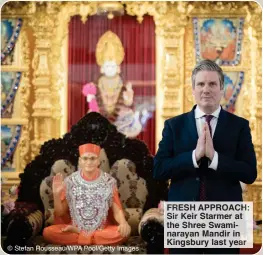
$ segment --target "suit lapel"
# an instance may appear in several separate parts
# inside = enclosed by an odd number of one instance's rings
[[[224,137],[226,132],[227,117],[227,112],[222,108],[220,112],[218,120],[215,131],[213,138],[213,141],[215,149],[216,151],[216,149],[221,142],[222,144],[222,137]]]
[[[188,123],[187,127],[188,127],[190,135],[195,144],[196,144],[196,143],[198,139],[197,127],[196,126],[195,115],[194,111],[196,107],[195,105],[192,110],[193,111],[190,111],[187,115],[187,119]]]
[[[222,137],[224,137],[225,131],[226,130],[225,127],[227,124],[227,112],[222,108],[220,112],[216,128],[213,138],[213,141],[215,149],[217,148],[220,143],[222,143]],[[196,107],[196,104],[191,111],[187,114],[187,125],[190,135],[192,139],[192,142],[196,145],[197,139],[198,141],[198,136],[196,124],[195,115],[194,111]]]

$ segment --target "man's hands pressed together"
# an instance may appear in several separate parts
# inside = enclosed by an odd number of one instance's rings
[[[212,162],[214,155],[215,151],[214,149],[213,142],[209,129],[208,123],[206,123],[204,124],[202,132],[198,140],[195,152],[196,161],[198,162],[201,158],[205,156],[211,160]]]
[[[213,142],[209,129],[208,123],[205,123],[204,127],[205,131],[205,156],[208,157],[212,162],[214,155],[215,151],[214,149]]]

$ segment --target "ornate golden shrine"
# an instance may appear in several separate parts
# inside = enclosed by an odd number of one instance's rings
[[[261,8],[255,2],[130,2],[122,1],[128,15],[136,16],[139,23],[146,14],[153,16],[156,27],[156,96],[156,142],[160,141],[164,120],[192,109],[193,102],[191,88],[191,71],[196,62],[194,52],[192,17],[245,17],[241,64],[234,66],[223,67],[223,71],[242,71],[246,73],[244,84],[237,103],[237,114],[249,119],[258,162],[258,177],[256,182],[248,188],[245,199],[254,201],[255,208],[254,215],[257,220],[262,218],[261,206],[262,200],[261,196],[262,182],[262,139],[261,135],[262,119],[262,100],[261,95],[262,87],[262,45]],[[2,9],[2,18],[22,17],[24,21],[21,33],[22,48],[21,59],[24,70],[23,77],[23,87],[21,94],[23,104],[21,116],[21,121],[26,123],[18,149],[20,160],[17,165],[18,171],[11,179],[18,182],[18,173],[23,170],[26,164],[35,157],[44,141],[59,137],[67,131],[67,68],[67,54],[68,24],[72,16],[80,15],[83,22],[87,20],[88,16],[96,14],[99,2],[7,2]],[[257,232],[255,242],[261,242],[261,233]],[[19,67],[14,66],[10,69],[15,70]]]

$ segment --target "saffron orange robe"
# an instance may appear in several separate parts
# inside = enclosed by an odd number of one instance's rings
[[[44,239],[48,242],[53,244],[68,245],[115,245],[120,244],[127,240],[127,237],[122,237],[118,231],[118,226],[114,220],[112,210],[110,207],[107,220],[103,229],[94,231],[88,234],[84,231],[80,231],[80,233],[66,232],[61,231],[68,225],[72,225],[71,217],[70,216],[69,211],[61,217],[56,216],[54,211],[54,225],[44,228],[43,235]],[[122,206],[119,197],[117,188],[115,186],[113,193],[113,202],[117,205],[120,210],[122,210]],[[66,188],[64,185],[64,189],[61,195],[61,200],[66,199]],[[87,181],[95,180],[98,176],[92,179],[88,179],[81,173],[82,178],[83,178]]]

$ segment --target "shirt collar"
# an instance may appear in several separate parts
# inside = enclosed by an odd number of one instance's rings
[[[195,111],[195,118],[197,119],[203,117],[205,115],[206,115],[199,107],[197,104]],[[209,114],[215,117],[218,118],[221,110],[221,106],[219,106],[216,111],[215,111],[211,114]]]

